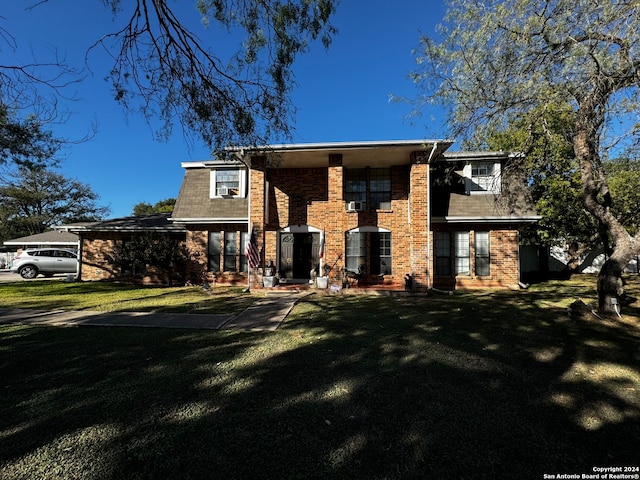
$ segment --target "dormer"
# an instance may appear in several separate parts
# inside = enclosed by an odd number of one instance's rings
[[[247,168],[243,165],[234,165],[224,164],[222,165],[209,166],[210,170],[210,198],[245,198],[247,194]]]
[[[464,187],[466,195],[488,194],[497,195],[501,194],[503,189],[502,182],[503,164],[511,158],[518,155],[510,152],[445,152],[441,158],[447,162],[456,164],[456,172],[464,181]]]
[[[479,161],[475,161],[466,163],[463,169],[463,176],[465,179],[465,189],[467,194],[501,194],[501,162]]]

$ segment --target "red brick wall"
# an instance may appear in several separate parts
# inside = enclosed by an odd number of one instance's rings
[[[487,225],[459,225],[447,227],[440,225],[436,228],[440,231],[449,231],[451,235],[451,268],[454,272],[455,251],[453,245],[454,231],[469,231],[470,253],[470,275],[434,276],[433,287],[444,289],[505,287],[519,282],[519,264],[518,231],[507,225],[496,225],[489,229]],[[475,247],[474,236],[476,231],[489,231],[490,251],[490,276],[475,276]]]
[[[430,284],[428,276],[429,272],[428,257],[429,246],[428,211],[428,173],[429,165],[425,163],[415,163],[411,165],[410,180],[410,191],[409,195],[410,201],[410,234],[407,239],[410,243],[402,251],[409,252],[410,264],[407,272],[414,277],[414,289],[425,290]]]
[[[265,232],[260,238],[264,243],[264,260],[277,260],[277,232],[283,228],[295,225],[306,225],[325,231],[325,250],[324,263],[333,267],[330,277],[331,281],[339,281],[344,264],[345,232],[358,227],[375,226],[392,231],[392,275],[385,278],[385,283],[403,284],[404,275],[411,271],[412,259],[404,254],[411,249],[414,225],[410,224],[408,214],[410,166],[406,165],[391,168],[392,196],[390,210],[351,212],[346,211],[343,195],[344,166],[333,166],[325,168],[269,169],[264,177],[261,172],[252,171],[252,209],[251,222]],[[414,223],[419,225],[422,237],[426,239],[426,210],[425,214],[418,212]],[[424,264],[419,267],[424,273],[426,266],[426,249],[415,256]],[[421,186],[426,199],[426,177]],[[419,208],[426,208],[426,200],[421,200]],[[426,175],[426,167],[421,165],[422,175]],[[261,180],[267,183],[260,185]]]
[[[215,283],[234,285],[246,283],[246,272],[213,272],[208,270],[209,232],[236,232],[236,247],[239,255],[244,255],[245,251],[245,247],[241,242],[241,232],[247,232],[247,227],[243,224],[224,224],[204,225],[189,225],[186,235],[186,246],[190,254],[190,262],[188,263],[186,273],[188,281],[194,284],[198,284],[204,281],[211,283]]]
[[[151,285],[168,284],[168,279],[165,273],[154,267],[148,266],[145,275],[137,276],[123,276],[119,268],[111,263],[109,256],[113,254],[115,246],[123,241],[124,238],[131,235],[118,232],[87,232],[82,235],[81,246],[81,255],[80,280],[87,281],[118,280]]]
[[[117,241],[121,241],[121,236],[114,233],[105,234],[107,233],[97,234],[92,232],[83,235],[81,244],[82,260],[80,271],[80,279],[91,281],[114,279],[119,275],[119,269],[111,265],[108,260],[107,256],[113,252],[114,246]]]
[[[405,274],[411,274],[414,279],[414,287],[419,290],[433,284],[433,261],[429,262],[428,250],[434,248],[427,218],[428,206],[428,177],[426,164],[416,164],[392,167],[392,201],[390,210],[351,212],[346,211],[343,193],[344,166],[332,166],[324,168],[268,169],[264,172],[252,170],[251,222],[260,229],[259,241],[264,260],[277,260],[277,233],[280,229],[295,225],[305,225],[325,231],[325,264],[335,265],[330,275],[330,282],[339,281],[344,264],[345,246],[345,232],[358,227],[379,227],[392,232],[392,275],[386,276],[383,282],[403,287]],[[505,226],[499,226],[490,234],[491,250],[491,274],[488,278],[472,277],[449,279],[451,286],[470,287],[502,286],[518,281],[518,250],[517,231]],[[455,229],[473,230],[472,226],[463,227],[459,225]],[[479,230],[490,230],[484,224]],[[474,262],[473,250],[470,259]]]

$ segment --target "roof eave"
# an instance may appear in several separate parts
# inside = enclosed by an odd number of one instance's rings
[[[489,224],[508,223],[534,223],[540,220],[543,217],[536,215],[530,215],[528,216],[452,216],[436,217],[432,218],[432,222],[437,223],[485,223]]]
[[[175,223],[182,224],[199,224],[222,223],[247,223],[249,218],[243,217],[232,218],[218,217],[186,217],[182,218],[178,217],[171,217],[170,220]]]

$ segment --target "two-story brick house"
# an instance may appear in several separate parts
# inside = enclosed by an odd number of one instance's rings
[[[538,219],[524,196],[524,184],[504,183],[506,168],[512,158],[511,154],[499,152],[446,152],[453,142],[437,140],[298,144],[274,146],[260,150],[236,150],[237,162],[215,161],[184,162],[185,175],[171,221],[185,227],[187,247],[195,253],[189,274],[195,278],[215,275],[219,282],[246,281],[247,263],[244,253],[251,231],[255,232],[262,265],[273,265],[282,283],[308,283],[313,274],[328,270],[329,283],[341,284],[346,281],[345,271],[361,285],[384,285],[404,289],[406,278],[410,275],[414,289],[496,286],[513,284],[519,282],[518,227]],[[260,282],[262,270],[257,268],[251,278],[255,282]]]

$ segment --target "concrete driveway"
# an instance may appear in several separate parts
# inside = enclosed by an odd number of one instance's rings
[[[0,324],[42,325],[51,326],[82,326],[127,327],[184,328],[188,329],[270,331],[276,330],[300,298],[310,292],[292,292],[270,296],[257,300],[254,304],[238,315],[222,314],[196,314],[151,312],[113,312],[56,310],[50,311],[23,309],[3,309],[0,304]]]
[[[66,281],[67,274],[55,274],[51,277],[44,277],[43,275],[39,275],[34,279],[23,279],[19,274],[10,272],[10,271],[5,269],[0,271],[0,283],[6,283],[22,281],[47,280],[51,280]]]

